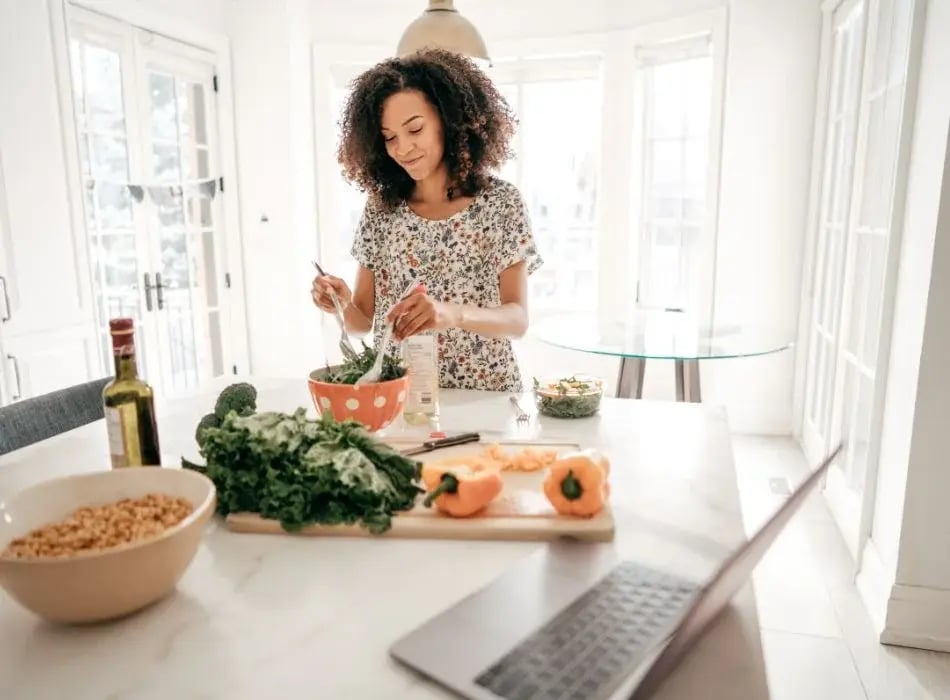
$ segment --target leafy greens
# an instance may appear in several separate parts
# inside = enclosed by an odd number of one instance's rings
[[[322,381],[333,384],[355,384],[357,380],[371,368],[375,362],[377,354],[376,349],[367,346],[363,341],[363,351],[354,358],[348,358],[340,365],[333,368],[327,367],[322,374]],[[401,359],[387,354],[383,359],[380,380],[382,382],[400,378],[406,374],[406,369],[403,365]]]
[[[307,419],[305,409],[299,408],[293,414],[265,412],[248,415],[228,414],[217,427],[207,427],[202,431],[201,452],[206,460],[206,467],[189,466],[200,469],[215,483],[218,493],[217,511],[223,515],[233,512],[255,512],[266,518],[279,520],[285,530],[293,532],[311,524],[360,524],[374,534],[383,533],[391,527],[391,517],[395,512],[411,509],[422,490],[418,485],[420,465],[370,436],[359,422],[351,420],[336,422],[328,412],[318,420]]]

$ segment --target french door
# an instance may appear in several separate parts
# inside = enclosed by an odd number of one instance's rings
[[[234,335],[230,331],[228,302],[231,278],[225,271],[226,252],[223,222],[213,54],[78,8],[68,9],[71,78],[84,193],[85,225],[104,371],[111,372],[108,320],[119,315],[134,317],[140,370],[165,395],[175,395],[231,370]]]
[[[808,338],[809,354],[806,401],[803,425],[803,441],[812,461],[831,447],[831,421],[834,404],[834,381],[839,349],[847,230],[851,201],[866,23],[866,0],[851,0],[838,6],[832,14],[832,29],[829,94],[825,126],[826,141],[823,153],[822,176],[813,281],[813,306]]]
[[[909,124],[908,79],[918,0],[844,0],[831,13],[830,75],[812,287],[813,300],[808,338],[808,356],[802,433],[804,450],[814,463],[841,442],[846,446],[842,456],[829,471],[824,493],[852,554],[857,558],[867,535],[875,481],[879,428],[883,406],[883,381],[879,381],[886,359],[888,293],[893,289],[904,188],[900,170],[906,158]]]

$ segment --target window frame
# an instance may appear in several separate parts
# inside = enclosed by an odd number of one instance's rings
[[[624,258],[637,274],[627,277],[623,296],[634,301],[633,308],[642,308],[640,288],[642,259],[653,252],[643,245],[641,227],[646,207],[643,184],[647,161],[643,148],[646,142],[646,115],[650,104],[645,95],[644,74],[641,69],[650,64],[649,57],[661,57],[663,62],[670,62],[674,53],[680,53],[679,47],[686,47],[686,55],[696,55],[696,46],[707,44],[711,65],[709,119],[707,127],[706,160],[702,238],[690,263],[688,277],[698,282],[690,285],[690,293],[685,302],[685,309],[699,326],[712,325],[716,322],[715,308],[718,234],[727,40],[727,8],[718,9],[641,26],[631,31],[629,42],[624,46],[626,67],[635,78],[623,86],[623,96],[628,102],[632,114],[631,145],[623,152],[631,154],[626,178],[629,207],[624,214],[623,228],[632,247]],[[627,304],[623,312],[629,312],[632,308]]]

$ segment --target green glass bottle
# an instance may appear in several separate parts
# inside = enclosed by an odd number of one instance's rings
[[[151,386],[138,376],[135,351],[133,318],[116,318],[109,321],[114,359],[115,377],[103,390],[103,400],[112,468],[119,468],[139,466],[161,466],[157,423]]]

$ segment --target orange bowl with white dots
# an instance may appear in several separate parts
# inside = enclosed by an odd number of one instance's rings
[[[409,389],[409,381],[408,374],[399,378],[382,382],[359,385],[329,383],[323,380],[327,371],[322,369],[311,372],[308,381],[309,391],[317,411],[321,415],[328,411],[336,421],[352,419],[363,424],[368,431],[373,432],[386,428],[400,415],[404,408]]]

